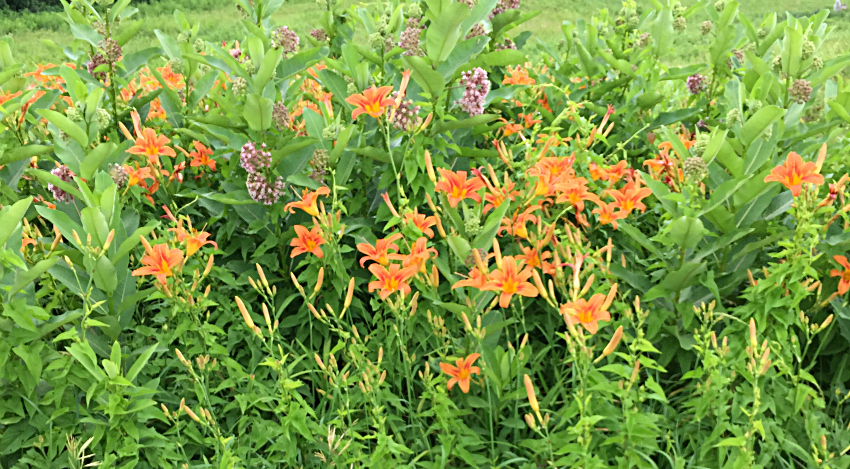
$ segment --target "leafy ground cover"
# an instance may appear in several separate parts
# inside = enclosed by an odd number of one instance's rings
[[[173,20],[173,9],[191,10],[193,19],[201,24],[199,32],[206,40],[217,42],[229,40],[242,34],[242,26],[230,0],[161,0],[137,5],[144,23],[139,32],[123,48],[128,52],[134,52],[155,45],[157,40],[153,30],[158,29],[175,36],[181,32]],[[60,49],[51,44],[63,45],[73,39],[61,12],[15,14],[10,12],[0,19],[0,34],[8,34],[13,39],[12,48],[17,57],[26,58],[26,63],[43,63],[54,62],[65,56]],[[602,7],[615,12],[622,6],[617,0],[590,2],[574,0],[525,0],[522,7],[531,11],[542,11],[547,13],[531,19],[514,32],[529,31],[534,33],[533,41],[556,42],[562,37],[561,22],[593,17]],[[834,5],[824,0],[754,0],[741,3],[741,12],[752,18],[759,18],[765,14],[790,12],[795,15],[809,15]],[[704,60],[705,48],[710,42],[700,34],[698,24],[708,18],[699,12],[689,19],[690,25],[686,33],[674,39],[675,47],[670,62],[680,64]],[[289,0],[273,16],[273,20],[288,24],[300,35],[307,35],[321,9],[313,0]],[[834,28],[823,50],[824,57],[833,57],[850,48],[850,15],[845,12],[833,12],[831,24]],[[346,2],[367,5],[374,2]],[[689,0],[682,3],[689,6],[695,2]],[[534,56],[538,51],[530,50]]]
[[[832,45],[845,13],[815,8],[803,15],[756,14],[734,1],[622,3],[557,26],[548,41],[533,41],[546,17],[514,0],[439,0],[315,5],[308,29],[290,29],[282,0],[235,0],[233,25],[207,35],[200,22],[217,9],[176,11],[152,25],[128,0],[64,1],[63,59],[34,68],[7,37],[0,47],[0,468],[515,467],[729,468],[850,467],[848,421],[850,324],[850,204],[847,185],[850,90],[842,77],[850,58]],[[683,55],[682,40],[703,50]]]

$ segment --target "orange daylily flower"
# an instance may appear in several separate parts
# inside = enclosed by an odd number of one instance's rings
[[[450,392],[456,382],[458,384],[463,393],[469,393],[471,376],[473,374],[480,375],[480,368],[472,365],[481,355],[477,353],[473,353],[464,359],[458,359],[454,365],[441,362],[440,367],[442,371],[451,377],[447,384],[447,388]]]
[[[388,252],[391,250],[397,253],[399,249],[398,245],[393,242],[403,237],[400,233],[396,233],[386,238],[377,240],[374,246],[367,243],[360,243],[356,246],[357,250],[366,255],[359,261],[362,268],[366,262],[371,260],[383,266],[389,265],[389,260],[402,260],[405,256]]]
[[[446,193],[450,206],[455,207],[461,201],[468,198],[480,203],[481,198],[477,191],[484,187],[484,183],[479,178],[475,177],[467,180],[467,171],[461,171],[453,172],[442,168],[437,168],[442,178],[435,186],[435,191],[441,191]]]
[[[537,217],[532,213],[541,207],[539,205],[535,205],[520,213],[516,213],[510,218],[506,217],[502,219],[502,225],[496,233],[500,234],[504,231],[511,235],[526,239],[529,234],[526,225],[528,223],[536,224],[538,221]]]
[[[530,113],[526,114],[520,113],[519,112],[518,117],[522,119],[526,128],[531,128],[536,124],[541,122],[541,119],[533,119],[535,114]]]
[[[583,299],[579,299],[575,302],[568,302],[560,307],[560,312],[568,321],[580,323],[590,334],[595,334],[598,330],[598,321],[611,321],[611,316],[608,311],[602,310],[606,300],[606,295],[602,294],[594,294],[589,301]]]
[[[138,162],[134,163],[135,167],[128,165],[124,165],[123,168],[128,175],[127,187],[138,185],[147,189],[146,179],[155,180],[151,168],[147,166],[139,168]]]
[[[404,215],[404,220],[409,223],[411,223],[429,238],[434,238],[434,231],[429,227],[437,225],[436,218],[433,216],[428,216],[418,213],[418,208],[414,208],[414,212],[409,212]]]
[[[174,72],[168,64],[166,66],[155,69],[160,72],[161,76],[168,86],[173,89],[181,89],[185,87],[185,84],[183,75]]]
[[[541,196],[550,195],[552,192],[552,186],[573,176],[574,172],[572,165],[575,159],[573,155],[569,157],[542,157],[529,169],[527,173],[529,177],[535,177],[538,179],[535,191],[535,195]]]
[[[23,92],[19,91],[15,93],[11,93],[7,91],[4,91],[0,92],[0,105],[4,105],[7,102],[21,95],[22,93]]]
[[[552,254],[548,251],[540,252],[537,249],[525,246],[521,246],[523,254],[515,256],[518,260],[522,260],[528,267],[535,268],[539,268],[546,274],[555,275],[555,268],[551,262],[547,262],[547,259],[551,258]]]
[[[412,245],[411,252],[407,257],[405,255],[402,263],[404,267],[411,266],[416,266],[421,273],[426,273],[425,265],[428,259],[439,256],[437,251],[434,247],[428,248],[427,245],[427,238],[421,237]]]
[[[838,288],[838,294],[843,295],[850,291],[850,263],[845,256],[836,255],[832,258],[843,267],[843,270],[833,269],[830,273],[830,277],[840,277]]]
[[[483,207],[483,213],[486,213],[493,209],[500,207],[502,203],[507,200],[512,201],[520,194],[520,191],[514,190],[516,183],[509,181],[504,184],[504,186],[499,188],[488,187],[488,191],[484,195],[485,202],[489,202]]]
[[[319,196],[326,196],[330,194],[329,187],[323,186],[315,191],[309,191],[308,189],[304,189],[302,193],[302,200],[288,203],[283,208],[291,213],[295,213],[293,209],[297,208],[302,210],[314,217],[319,215],[317,204],[317,200]]]
[[[173,269],[183,263],[183,252],[175,248],[171,249],[165,244],[159,244],[152,247],[144,237],[140,237],[147,254],[140,260],[144,266],[131,272],[133,276],[138,276],[153,275],[164,286],[167,281],[167,277],[173,276]]]
[[[22,239],[22,245],[20,249],[20,253],[25,253],[27,245],[31,245],[36,246],[36,240],[28,236],[24,235]]]
[[[765,177],[764,182],[774,181],[779,182],[787,188],[791,190],[793,196],[796,197],[800,195],[803,183],[809,183],[820,185],[824,183],[824,177],[818,173],[817,165],[813,162],[803,162],[802,158],[795,152],[790,152],[787,157],[785,162],[771,170],[771,174]]]
[[[520,66],[515,67],[517,68],[513,68],[507,67],[508,74],[504,78],[502,84],[519,85],[535,85],[535,80],[529,76],[528,71]]]
[[[292,239],[290,245],[293,249],[290,256],[292,258],[303,253],[311,253],[320,258],[324,257],[320,246],[326,242],[322,236],[318,226],[314,226],[309,232],[307,228],[301,225],[294,226],[296,237]]]
[[[571,178],[567,181],[556,184],[554,188],[559,194],[556,200],[559,203],[568,203],[574,206],[577,213],[584,211],[584,201],[588,200],[601,206],[601,201],[595,193],[589,191],[587,187],[588,181],[584,178],[579,177],[577,178]]]
[[[393,293],[399,291],[405,294],[409,294],[411,290],[407,280],[417,273],[417,266],[411,266],[403,268],[397,264],[391,264],[389,270],[382,265],[378,264],[373,264],[367,269],[378,279],[367,284],[370,292],[378,289],[380,298],[385,299]]]
[[[505,308],[509,306],[511,298],[515,294],[528,297],[535,297],[539,294],[536,287],[527,281],[533,274],[533,269],[527,266],[520,270],[520,266],[518,266],[514,257],[510,256],[505,256],[502,260],[500,269],[495,270],[489,274],[491,280],[481,289],[487,291],[495,291],[500,292],[500,299],[499,303],[500,307]]]
[[[621,161],[602,170],[602,180],[609,182],[611,184],[615,184],[621,180],[626,173],[628,166],[628,162],[625,160],[621,160]]]
[[[190,167],[198,167],[205,166],[209,167],[211,171],[215,171],[216,167],[216,161],[210,157],[213,155],[213,150],[207,147],[202,143],[198,141],[194,141],[193,144],[196,150],[189,153],[189,156],[193,158],[190,163]]]
[[[395,104],[395,101],[386,97],[393,91],[392,86],[386,86],[378,88],[373,86],[361,93],[351,95],[344,100],[356,108],[352,113],[352,119],[356,119],[360,115],[365,113],[375,118],[379,117],[384,113],[386,108]]]
[[[148,128],[142,129],[139,119],[139,115],[136,111],[132,111],[131,115],[133,120],[135,133],[136,137],[134,146],[130,147],[126,152],[130,154],[146,156],[154,165],[159,165],[159,156],[167,156],[176,157],[176,152],[171,148],[166,145],[171,141],[163,135],[157,135],[154,129]],[[132,136],[122,126],[128,139],[132,139]]]
[[[621,190],[607,190],[606,193],[615,199],[617,206],[627,214],[638,208],[642,212],[646,210],[646,206],[640,201],[652,194],[652,190],[646,187],[641,188],[638,182],[630,181]],[[598,205],[602,205],[600,202]]]
[[[455,283],[452,287],[452,289],[467,287],[482,290],[486,285],[488,281],[488,277],[476,267],[473,267],[470,271],[468,277]]]
[[[218,248],[216,241],[208,240],[210,233],[203,231],[198,231],[191,226],[191,221],[188,222],[189,230],[183,228],[181,218],[176,228],[170,228],[167,230],[176,233],[178,243],[186,242],[186,256],[188,257],[192,255],[202,247],[208,244],[212,244],[217,250]]]
[[[526,128],[522,124],[514,123],[510,122],[504,118],[499,118],[504,124],[499,130],[501,131],[503,136],[506,137],[515,134],[520,133]]]
[[[614,229],[618,229],[617,220],[626,218],[629,214],[625,211],[622,210],[614,212],[619,206],[617,202],[606,203],[602,203],[598,208],[593,209],[592,212],[599,215],[599,223],[603,225],[607,224],[611,224]]]

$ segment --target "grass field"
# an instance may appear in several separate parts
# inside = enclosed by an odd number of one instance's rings
[[[191,22],[200,22],[200,36],[211,41],[231,40],[243,35],[239,16],[230,0],[164,0],[140,5],[140,16],[146,23],[134,39],[124,47],[126,54],[158,43],[152,30],[159,29],[176,36],[179,32],[172,14],[175,8],[182,9]],[[0,13],[0,35],[11,35],[14,57],[29,64],[62,60],[64,56],[60,47],[48,45],[51,41],[56,44],[64,44],[73,39],[61,13],[15,14]],[[532,41],[557,42],[563,37],[560,27],[563,20],[589,19],[602,7],[614,12],[620,8],[621,0],[522,0],[522,10],[539,10],[543,12],[521,28],[533,32]],[[765,13],[787,11],[797,16],[813,13],[821,9],[833,7],[830,0],[742,0],[741,10],[757,23]],[[291,26],[302,37],[317,24],[318,7],[313,0],[289,0],[274,16],[274,23]],[[692,17],[686,32],[676,38],[677,62],[695,62],[704,52],[709,41],[699,34],[699,24],[704,18]],[[850,44],[850,13],[842,12],[830,18],[830,24],[835,28],[822,54],[828,58],[846,50]],[[685,4],[692,4],[695,0],[685,0]],[[637,0],[645,4],[648,0]]]

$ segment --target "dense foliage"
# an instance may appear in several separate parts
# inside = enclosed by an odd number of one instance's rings
[[[523,12],[517,0],[395,0],[369,5],[322,0],[323,13],[307,37],[269,20],[284,0],[235,0],[245,36],[222,44],[205,42],[187,11],[173,15],[183,32],[176,38],[155,30],[159,44],[127,55],[121,49],[142,27],[129,0],[61,0],[75,41],[65,46],[66,63],[24,67],[0,41],[0,335],[0,468],[14,468],[551,467],[849,468],[848,392],[850,203],[847,189],[850,92],[841,76],[850,55],[824,61],[819,53],[830,31],[827,11],[804,17],[746,19],[734,1],[701,1],[686,9],[676,0],[653,0],[647,9],[625,0],[621,10],[563,26],[564,40],[539,42],[545,52],[532,63],[523,51],[534,37],[516,27],[540,12]],[[666,67],[672,36],[695,27],[712,40],[705,63]],[[698,11],[712,19],[695,25]]]

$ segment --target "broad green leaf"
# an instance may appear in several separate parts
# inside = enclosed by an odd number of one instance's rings
[[[784,116],[785,110],[774,105],[765,106],[745,122],[741,129],[741,143],[748,146],[770,126]]]
[[[85,130],[76,123],[64,115],[56,111],[45,109],[41,109],[35,112],[55,125],[58,128],[79,143],[84,149],[88,144],[88,137]]]
[[[431,125],[431,134],[432,136],[451,130],[474,127],[475,126],[482,125],[496,120],[499,116],[495,114],[484,114],[465,119],[451,120],[443,120],[435,122]]]
[[[500,204],[500,206],[491,212],[480,232],[473,242],[472,248],[489,250],[489,248],[493,246],[493,240],[510,205],[507,200]]]
[[[470,9],[465,3],[459,2],[452,2],[444,6],[444,8],[426,30],[425,47],[428,56],[433,62],[438,64],[444,61],[448,58],[461,36],[463,32],[460,26],[470,15]]]
[[[142,370],[158,347],[160,343],[155,343],[144,350],[139,356],[125,375],[125,379],[132,382],[138,375]]]
[[[252,93],[247,96],[246,102],[244,107],[243,116],[251,129],[257,131],[262,131],[267,129],[271,126],[272,120],[273,105],[272,101],[257,94]]]
[[[10,150],[0,153],[0,166],[12,163],[23,159],[27,159],[36,156],[42,155],[53,151],[53,146],[43,145],[32,145],[18,146]]]
[[[254,89],[258,91],[263,90],[271,78],[282,56],[282,50],[280,51],[271,50],[265,56],[258,72],[254,76]]]
[[[440,96],[444,88],[445,84],[443,76],[428,65],[424,58],[413,56],[405,56],[403,59],[405,63],[412,71],[412,78],[423,90],[429,94],[431,99],[434,100]]]
[[[157,37],[163,49],[170,59],[183,59],[182,52],[176,40],[167,34],[157,29],[153,31]]]
[[[95,172],[106,159],[114,152],[117,147],[114,143],[108,142],[101,144],[93,150],[88,153],[80,164],[80,175],[83,179],[90,180],[93,176]]]
[[[27,197],[7,207],[0,210],[0,248],[2,248],[20,223],[32,202],[32,197]]]

